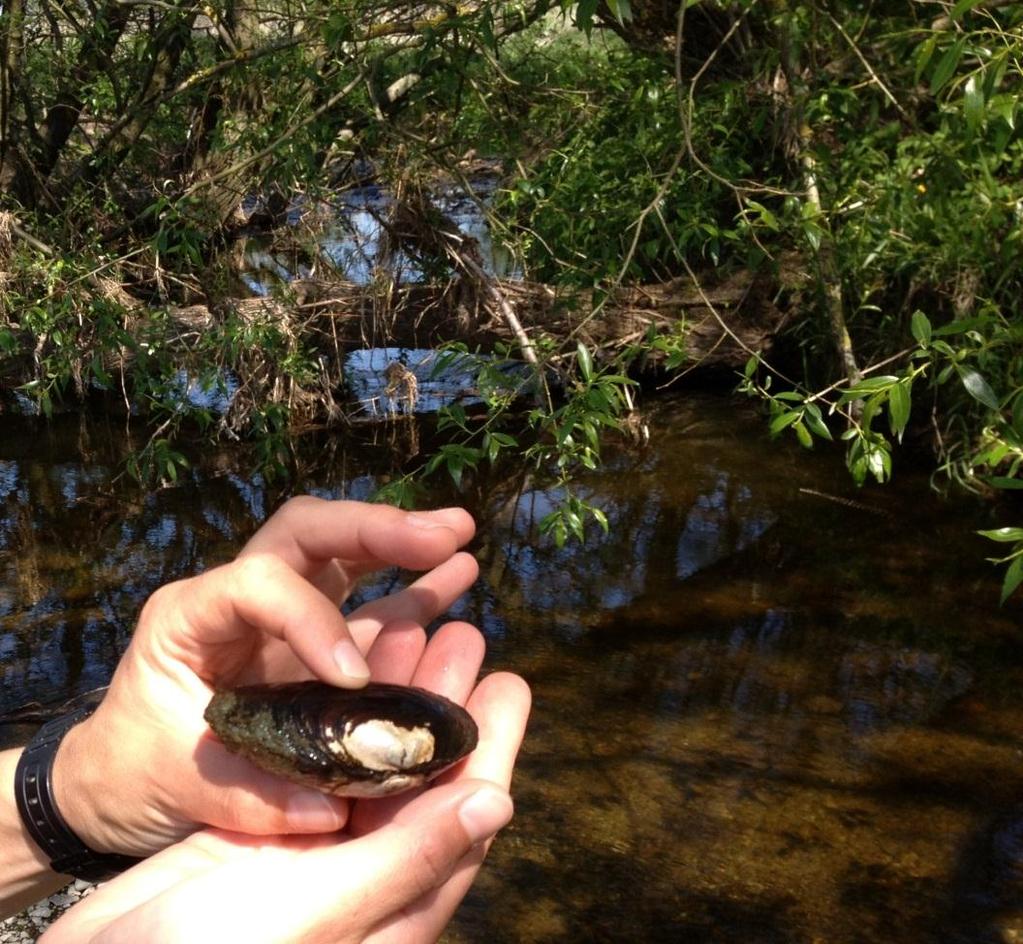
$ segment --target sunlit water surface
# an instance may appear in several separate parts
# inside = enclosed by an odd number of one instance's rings
[[[998,944],[1023,939],[1023,645],[1019,604],[998,608],[998,574],[982,558],[992,550],[972,531],[1003,523],[980,505],[949,506],[928,492],[922,476],[903,468],[891,488],[853,489],[836,458],[765,441],[762,421],[731,400],[693,397],[661,401],[651,416],[651,445],[610,450],[603,470],[584,481],[583,493],[606,509],[611,533],[559,552],[537,536],[537,525],[553,499],[541,480],[511,469],[476,483],[464,495],[437,494],[432,502],[463,501],[478,515],[481,579],[451,614],[478,623],[489,639],[488,667],[517,670],[534,686],[535,707],[515,786],[518,811],[446,936],[450,942],[770,942]],[[196,455],[193,474],[177,487],[142,495],[116,476],[126,447],[120,430],[100,424],[0,417],[0,714],[32,700],[50,704],[103,683],[130,635],[134,614],[160,583],[225,561],[287,494],[251,473],[244,456],[228,451]],[[407,421],[400,420],[348,442],[335,438],[304,441],[296,491],[362,499],[420,448]],[[363,591],[370,596],[400,584],[403,575],[387,574]],[[23,738],[30,728],[6,725],[0,737]]]

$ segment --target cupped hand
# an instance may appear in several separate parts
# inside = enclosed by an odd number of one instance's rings
[[[209,732],[202,715],[215,687],[316,677],[339,686],[360,687],[370,676],[362,654],[369,653],[385,623],[424,625],[443,612],[477,578],[477,565],[470,555],[457,552],[475,533],[471,517],[459,508],[409,514],[387,506],[302,497],[290,500],[259,530],[233,562],[157,590],[144,607],[131,642],[96,713],[66,736],[54,771],[58,804],[73,829],[94,849],[143,856],[154,853],[202,826],[266,835],[328,832],[340,828],[347,820],[347,802],[284,782],[228,752]],[[363,574],[392,565],[428,572],[402,591],[360,606],[345,618],[339,608]],[[371,662],[381,668],[386,661],[379,654],[410,634],[407,630],[385,635]]]
[[[219,830],[199,831],[106,884],[62,916],[42,939],[42,944],[115,944],[144,941],[154,944],[198,944],[238,940],[253,944],[336,944],[352,942],[379,944],[417,944],[436,940],[473,881],[494,833],[510,819],[512,809],[507,790],[529,711],[529,689],[514,675],[495,673],[473,686],[484,648],[478,632],[465,623],[444,626],[426,646],[424,632],[413,624],[401,622],[388,626],[368,654],[375,677],[429,688],[465,704],[480,727],[480,742],[474,753],[425,791],[385,799],[355,801],[347,827],[339,833],[307,836],[256,837]]]

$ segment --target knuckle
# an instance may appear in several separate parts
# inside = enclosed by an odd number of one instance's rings
[[[286,520],[298,517],[303,517],[308,511],[315,510],[323,504],[323,500],[310,495],[299,495],[290,498],[282,504],[274,516]]]
[[[173,602],[181,587],[186,581],[176,581],[162,585],[152,592],[144,604],[142,612],[151,611],[157,611],[167,604]]]
[[[258,552],[238,559],[235,564],[235,573],[238,583],[243,586],[261,586],[276,579],[287,566],[273,554],[262,552]]]

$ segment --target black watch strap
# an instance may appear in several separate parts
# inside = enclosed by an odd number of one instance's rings
[[[57,807],[53,790],[53,765],[60,743],[68,731],[93,713],[102,695],[42,725],[19,758],[15,775],[15,790],[17,807],[23,822],[32,839],[49,858],[54,871],[94,882],[105,881],[142,860],[125,855],[96,852],[83,843],[66,822]]]

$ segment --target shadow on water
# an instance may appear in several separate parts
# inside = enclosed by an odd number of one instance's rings
[[[1018,603],[998,608],[998,578],[974,529],[991,525],[980,508],[944,505],[905,469],[892,488],[853,490],[836,459],[765,444],[760,421],[728,400],[666,400],[654,410],[650,448],[616,450],[581,489],[608,512],[611,533],[559,551],[537,539],[537,521],[551,507],[552,493],[526,471],[495,475],[460,497],[478,515],[481,579],[451,613],[481,625],[489,641],[488,665],[520,671],[533,685],[536,704],[516,783],[517,814],[446,936],[450,942],[644,941],[737,942],[958,942],[978,944],[1023,940],[1023,668]],[[191,478],[178,487],[141,496],[123,483],[110,484],[126,448],[120,433],[102,426],[3,418],[0,457],[0,714],[29,701],[56,702],[104,681],[126,643],[137,608],[156,585],[226,560],[284,496],[246,470],[243,458],[229,451],[197,457]],[[376,441],[311,440],[303,445],[300,491],[363,499],[414,450],[401,422],[376,429]],[[363,591],[384,592],[403,578],[389,572]]]

